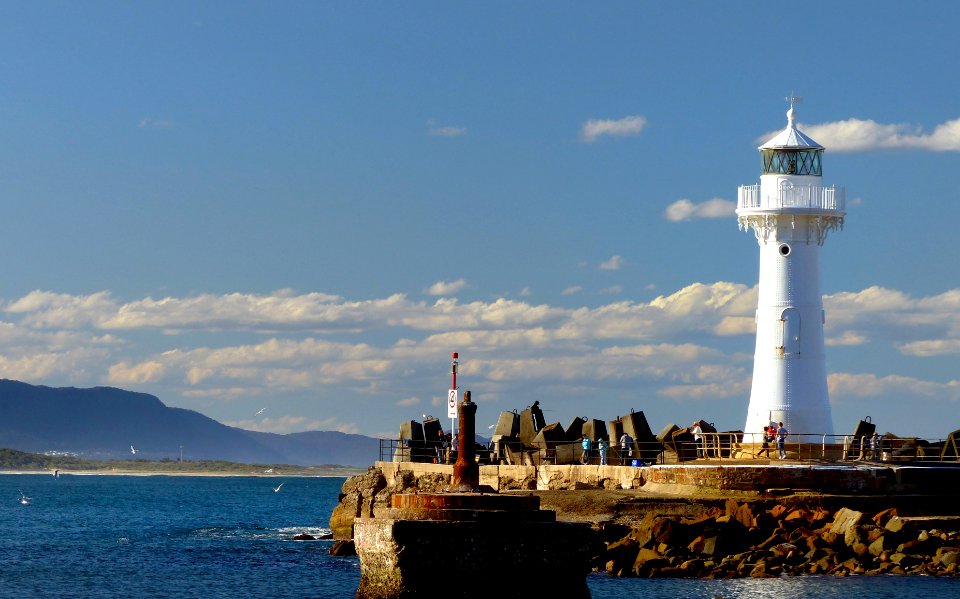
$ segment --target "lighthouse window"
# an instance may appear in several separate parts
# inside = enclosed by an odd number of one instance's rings
[[[762,150],[763,174],[821,175],[821,160],[822,150],[778,150],[767,149]]]

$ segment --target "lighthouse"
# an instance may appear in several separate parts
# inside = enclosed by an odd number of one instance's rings
[[[830,230],[842,229],[845,215],[844,187],[824,186],[822,179],[822,159],[825,148],[796,128],[794,105],[798,99],[791,96],[786,128],[759,147],[762,161],[760,184],[739,186],[736,212],[740,230],[753,230],[759,245],[760,256],[755,354],[751,393],[744,432],[759,435],[767,424],[783,422],[790,434],[834,434],[827,383],[824,344],[825,315],[820,288],[820,251]]]

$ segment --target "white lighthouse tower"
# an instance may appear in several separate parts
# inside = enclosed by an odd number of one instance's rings
[[[744,432],[760,434],[765,425],[782,421],[791,434],[834,434],[827,386],[823,328],[825,317],[820,289],[819,253],[829,231],[843,227],[845,212],[844,188],[822,184],[822,157],[824,148],[795,127],[794,104],[798,99],[791,96],[787,127],[759,148],[762,158],[762,172],[759,185],[739,186],[737,213],[741,230],[753,229],[760,247],[759,294],[756,315],[756,344],[751,394]]]

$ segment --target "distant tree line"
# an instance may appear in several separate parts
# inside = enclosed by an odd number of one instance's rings
[[[337,465],[301,466],[282,464],[246,464],[219,460],[177,461],[167,458],[157,461],[143,459],[121,460],[88,460],[71,456],[37,454],[0,447],[0,470],[60,470],[68,472],[72,470],[93,471],[120,471],[174,473],[179,472],[246,475],[257,474],[336,476],[340,475],[347,476],[360,471],[360,469]]]

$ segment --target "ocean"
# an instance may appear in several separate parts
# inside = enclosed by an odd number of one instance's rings
[[[0,480],[0,597],[114,598],[129,597],[280,597],[353,598],[359,579],[359,559],[328,556],[332,541],[293,541],[290,537],[303,531],[316,536],[328,531],[328,521],[344,479],[338,478],[122,476],[37,475],[1,475]],[[788,577],[777,579],[708,580],[620,579],[594,573],[587,580],[594,599],[758,598],[797,599],[935,597],[960,599],[960,579],[917,577]],[[20,504],[20,492],[30,498],[30,505]]]

